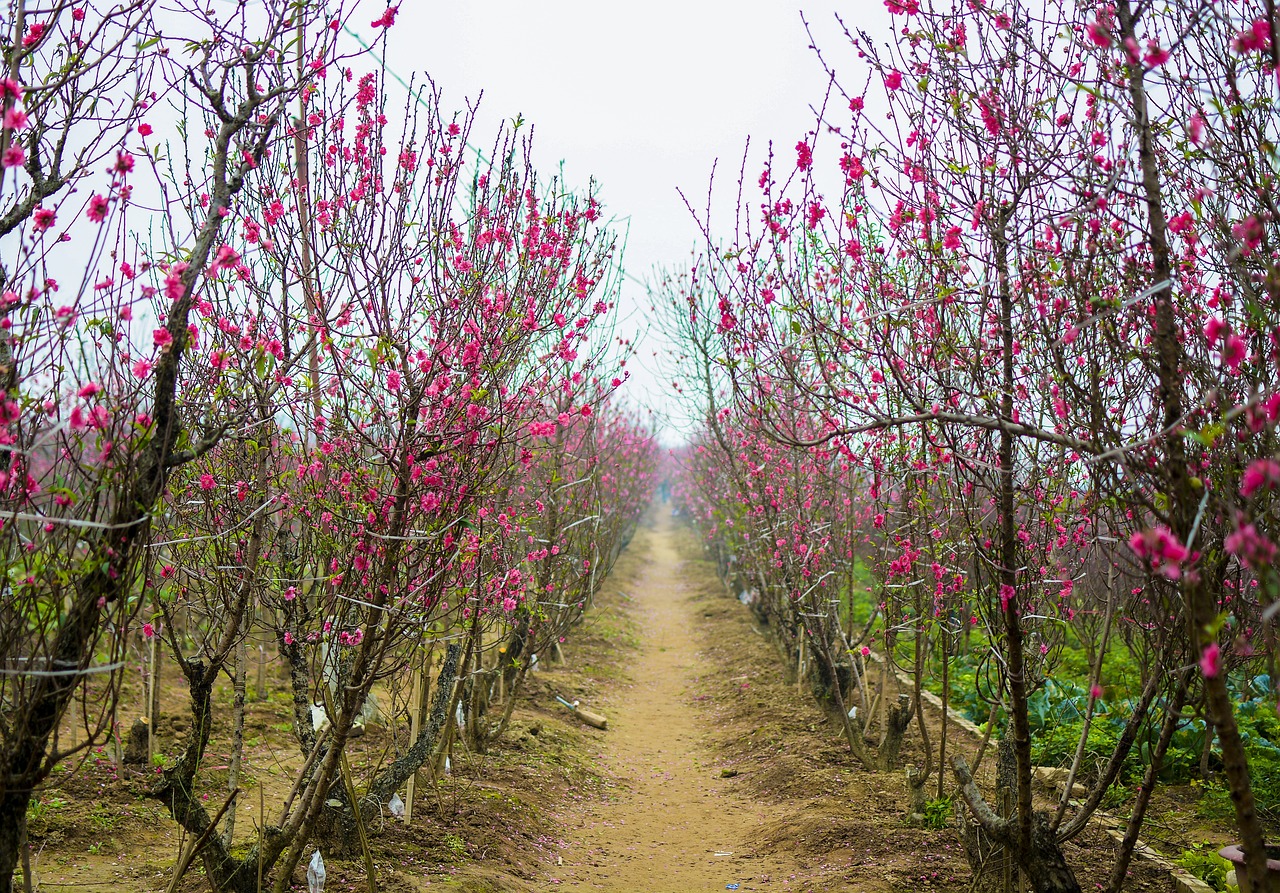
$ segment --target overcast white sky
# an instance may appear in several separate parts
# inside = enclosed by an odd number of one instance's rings
[[[569,185],[583,187],[594,176],[608,212],[630,222],[625,268],[635,279],[648,280],[656,266],[683,267],[699,239],[698,229],[676,190],[681,188],[699,209],[704,205],[712,166],[719,158],[717,181],[718,205],[728,215],[746,140],[751,137],[753,160],[747,171],[754,178],[769,139],[786,152],[815,125],[810,106],[821,101],[827,80],[805,34],[799,7],[787,2],[715,2],[711,0],[453,0],[402,0],[399,17],[389,36],[388,65],[403,76],[426,72],[443,91],[447,108],[484,93],[476,142],[490,140],[500,121],[520,114],[535,127],[535,152],[539,169],[550,174],[562,160]],[[834,22],[837,9],[851,26],[866,28],[880,41],[889,38],[889,18],[880,0],[853,0],[844,4],[807,5],[803,9],[826,56],[852,82],[865,76]],[[636,401],[653,406],[671,381],[663,381],[660,340],[650,336],[643,349],[644,372],[635,370],[630,388]],[[629,280],[624,289],[623,307],[633,309],[631,328],[644,325],[645,289]],[[361,4],[370,21],[382,12],[378,0]],[[363,14],[354,23],[365,40],[373,37]]]

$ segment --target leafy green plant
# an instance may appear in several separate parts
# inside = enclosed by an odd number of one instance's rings
[[[36,795],[29,803],[27,809],[27,824],[34,830],[39,830],[44,827],[56,811],[65,807],[68,803],[63,799],[56,796],[42,796]]]
[[[924,809],[924,823],[925,827],[936,830],[942,830],[947,826],[952,812],[952,799],[948,797],[934,799],[927,802]]]
[[[466,848],[464,839],[459,835],[455,833],[449,833],[444,836],[443,841],[444,846],[456,857],[460,857],[465,854]]]
[[[1192,788],[1198,793],[1196,812],[1199,817],[1213,821],[1228,820],[1234,818],[1235,812],[1228,790],[1224,785],[1216,783],[1205,783],[1198,779],[1193,779],[1191,783]]]
[[[113,811],[104,803],[98,803],[88,817],[94,829],[98,831],[109,831],[114,829],[119,822],[119,815]]]
[[[1232,867],[1229,861],[1218,855],[1216,846],[1205,841],[1186,850],[1175,860],[1176,864],[1185,869],[1218,891],[1226,891],[1226,877]]]

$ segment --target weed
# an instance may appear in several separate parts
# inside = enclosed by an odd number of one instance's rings
[[[98,803],[89,816],[90,825],[97,831],[103,832],[113,830],[119,822],[120,817],[104,803]]]
[[[465,855],[466,851],[466,844],[464,840],[460,835],[451,832],[446,834],[443,839],[443,845],[456,857],[461,857]]]
[[[941,830],[946,827],[952,814],[952,799],[948,797],[934,799],[927,802],[924,809],[924,823],[925,827],[936,830]]]
[[[1175,860],[1177,865],[1185,869],[1218,891],[1226,891],[1226,875],[1231,869],[1231,863],[1219,855],[1215,846],[1206,842],[1186,850]]]
[[[53,814],[67,805],[66,801],[58,796],[48,797],[36,795],[29,803],[27,809],[27,823],[33,830],[46,824],[51,819]]]

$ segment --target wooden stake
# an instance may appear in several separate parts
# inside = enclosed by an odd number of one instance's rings
[[[148,661],[149,665],[146,710],[146,717],[148,726],[147,747],[148,766],[153,765],[156,748],[158,717],[159,683],[158,674],[158,635],[153,635],[149,640],[149,650]]]
[[[420,732],[429,681],[429,663],[425,658],[414,677],[410,703],[410,747],[416,741]],[[410,776],[407,782],[407,795],[403,820],[406,825],[411,824],[419,772],[415,771]]]

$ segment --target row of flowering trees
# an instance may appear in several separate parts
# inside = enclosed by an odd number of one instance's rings
[[[190,689],[192,730],[150,791],[195,843],[182,861],[200,858],[212,889],[257,890],[268,876],[283,890],[312,838],[341,849],[364,837],[364,824],[440,748],[460,712],[473,744],[496,738],[506,721],[481,721],[484,682],[504,675],[510,705],[532,653],[556,643],[578,620],[636,524],[654,470],[654,443],[642,419],[618,404],[620,341],[613,336],[614,244],[595,198],[536,177],[527,133],[507,127],[470,163],[473,111],[449,117],[429,84],[392,101],[385,70],[341,43],[345,26],[394,28],[397,7],[361,12],[339,4],[273,2],[162,14],[147,0],[29,9],[16,0],[5,23],[0,198],[0,372],[4,377],[0,536],[5,568],[0,616],[0,883],[8,883],[24,850],[26,805],[55,765],[109,735],[125,645],[137,627],[174,655]],[[293,793],[248,848],[213,830],[236,805],[211,816],[201,766],[209,745],[217,676],[234,670],[248,635],[272,636],[291,678],[298,757]],[[344,748],[374,686],[425,662],[432,634],[447,638],[429,719],[392,760],[353,780]],[[64,739],[68,721],[89,733]]]
[[[1275,570],[1280,298],[1274,182],[1280,35],[1272,3],[942,3],[888,2],[897,30],[887,47],[863,33],[845,32],[868,77],[862,90],[834,85],[814,132],[763,168],[754,202],[726,250],[710,231],[707,257],[669,287],[706,421],[691,481],[695,512],[740,567],[752,567],[763,596],[822,650],[835,623],[821,617],[849,587],[841,579],[860,550],[876,578],[889,635],[937,635],[979,624],[991,641],[992,694],[1008,713],[1017,807],[1008,819],[986,807],[962,758],[952,767],[975,820],[1011,850],[1038,889],[1078,889],[1058,850],[1102,798],[1097,786],[1082,811],[1038,817],[1032,807],[1030,697],[1051,670],[1062,632],[1074,623],[1083,642],[1119,629],[1144,663],[1133,715],[1101,780],[1109,785],[1144,722],[1156,732],[1125,843],[1131,848],[1184,704],[1199,708],[1216,733],[1254,890],[1270,889],[1252,776],[1227,680],[1233,670],[1274,671],[1278,615]],[[1094,657],[1092,704],[1106,682]],[[1115,890],[1127,864],[1127,847],[1116,865]]]

